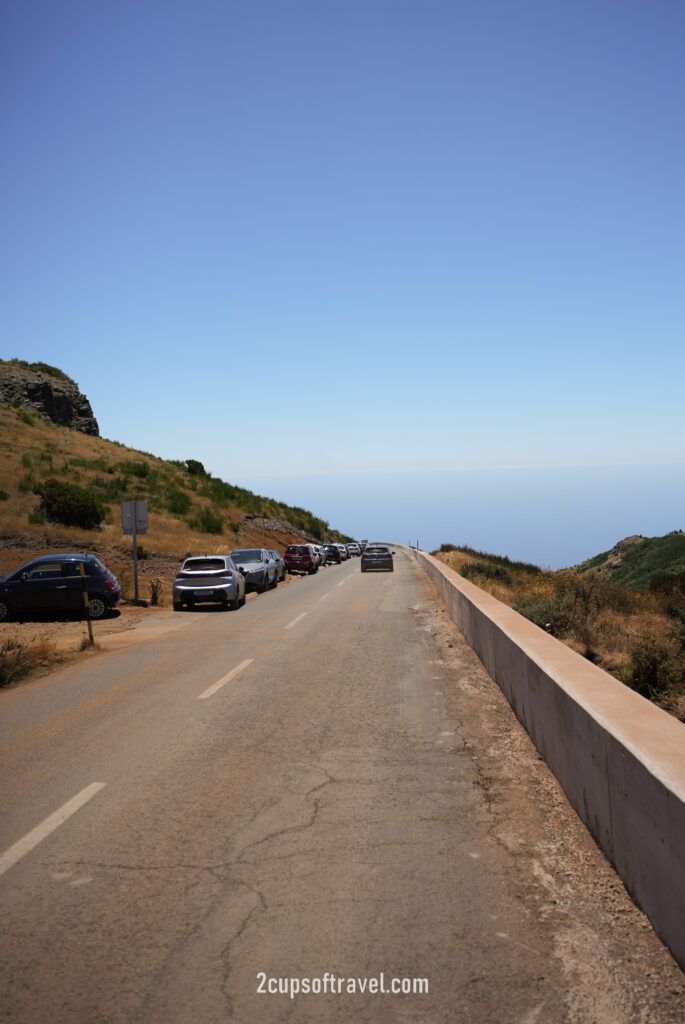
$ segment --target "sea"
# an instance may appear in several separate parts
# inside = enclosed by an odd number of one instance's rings
[[[444,543],[463,545],[552,569],[574,565],[612,547],[628,535],[657,536],[685,528],[685,463],[626,466],[480,469],[246,477],[230,480],[257,493],[308,509],[344,534],[357,538],[412,545],[431,552]]]

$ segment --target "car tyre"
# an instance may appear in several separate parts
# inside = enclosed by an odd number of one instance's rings
[[[176,611],[182,611],[183,607],[183,602],[174,601],[173,604],[173,610]]]
[[[11,610],[9,604],[4,600],[0,600],[0,622],[4,622],[8,621],[11,617]]]
[[[96,621],[104,617],[108,609],[107,603],[101,597],[95,596],[88,599],[88,615],[91,620]]]

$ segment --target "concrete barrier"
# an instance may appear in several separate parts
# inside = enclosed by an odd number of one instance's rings
[[[655,930],[685,970],[685,726],[660,709],[431,556],[414,549],[409,549],[437,587],[450,615],[508,699],[514,711],[566,793],[571,804],[615,868],[635,902],[647,914]]]

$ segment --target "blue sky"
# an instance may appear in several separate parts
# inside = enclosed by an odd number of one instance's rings
[[[198,458],[215,474],[232,480],[328,473],[685,463],[683,422],[685,233],[685,8],[679,0],[552,0],[280,2],[233,3],[204,0],[5,0],[0,17],[2,263],[0,267],[2,355],[55,363],[76,378],[93,405],[103,435],[166,457]]]

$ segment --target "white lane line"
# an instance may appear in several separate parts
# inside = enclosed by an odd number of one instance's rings
[[[336,585],[338,586],[342,586],[346,581],[346,579],[345,579],[341,581]]]
[[[325,594],[319,599],[322,601],[330,597],[332,592],[329,592]]]
[[[250,665],[254,659],[246,659],[202,693],[197,699],[199,700],[209,698],[221,688]]]
[[[0,857],[0,876],[8,870],[82,807],[107,784],[96,782],[91,784],[57,810],[11,847]]]
[[[284,628],[285,630],[289,630],[306,616],[308,613],[304,612],[299,615],[287,625]]]

